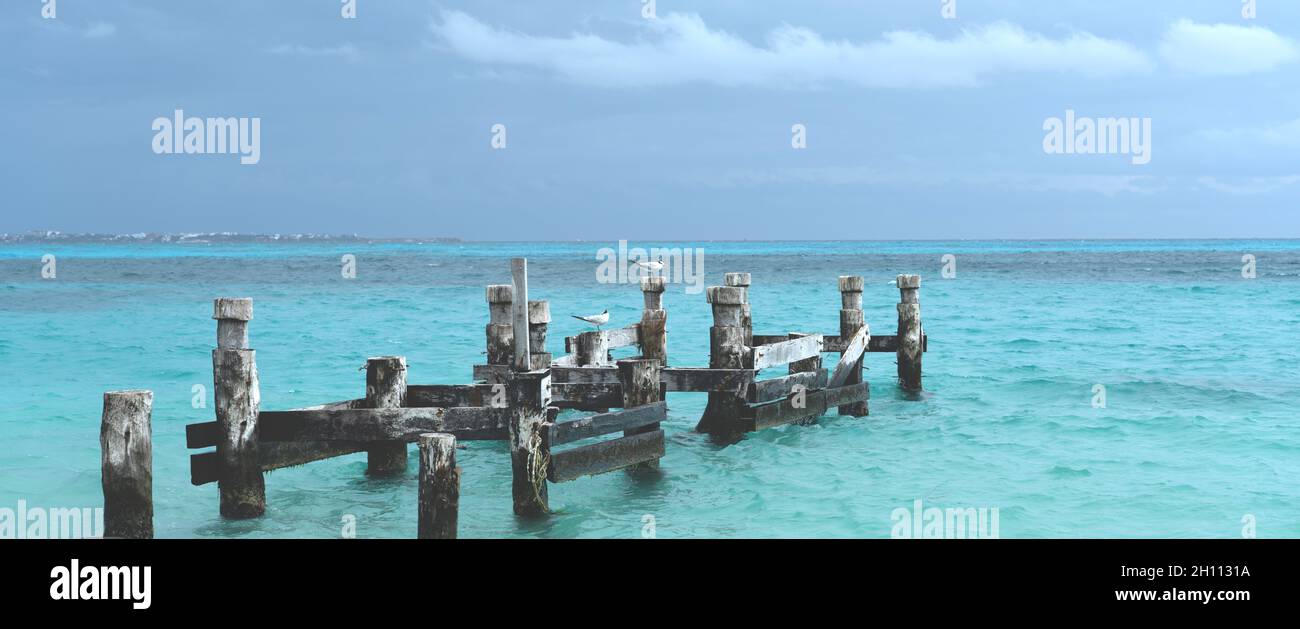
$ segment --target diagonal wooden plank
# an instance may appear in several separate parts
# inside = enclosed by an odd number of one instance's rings
[[[854,372],[854,368],[863,355],[870,338],[869,327],[865,325],[853,335],[844,349],[839,361],[828,383],[828,388],[835,388],[844,385],[850,376]]]

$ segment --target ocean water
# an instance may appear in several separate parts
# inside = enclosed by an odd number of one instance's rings
[[[462,469],[461,537],[641,537],[644,515],[654,515],[657,537],[889,537],[898,507],[998,508],[1001,537],[1241,537],[1243,516],[1253,515],[1259,537],[1300,537],[1300,241],[1244,241],[755,242],[632,243],[703,248],[706,284],[719,284],[725,271],[752,272],[751,300],[756,334],[838,330],[838,274],[865,275],[864,316],[875,332],[893,334],[898,290],[889,282],[897,273],[920,273],[923,322],[930,340],[923,395],[908,397],[897,390],[892,354],[868,354],[871,417],[857,419],[826,415],[816,425],[778,427],[723,445],[692,431],[704,405],[704,394],[670,393],[667,452],[658,475],[609,474],[551,486],[551,517],[522,520],[511,514],[509,457],[503,442],[468,442],[458,455]],[[642,298],[637,286],[596,283],[596,249],[615,243],[392,243],[120,244],[25,243],[0,245],[0,506],[101,506],[98,435],[103,391],[143,387],[155,391],[153,426],[155,518],[158,537],[339,537],[344,515],[355,515],[357,537],[415,537],[416,461],[403,478],[367,480],[364,453],[268,473],[266,517],[237,523],[219,518],[216,485],[190,486],[184,425],[211,419],[212,298],[247,295],[256,301],[250,333],[261,376],[262,407],[271,411],[363,396],[365,358],[398,353],[408,358],[410,383],[470,383],[472,364],[483,361],[484,284],[509,282],[509,257],[529,257],[531,297],[551,300],[550,350],[560,354],[563,338],[585,329],[568,315],[610,310],[613,326],[637,320]],[[709,310],[703,296],[676,284],[668,289],[670,363],[707,365]],[[358,277],[343,281],[338,269],[342,254],[357,255]],[[41,280],[41,255],[57,255],[57,279]],[[939,277],[943,254],[956,255],[957,277]],[[1242,255],[1257,256],[1258,278],[1242,278]],[[207,387],[206,408],[192,408],[193,385]],[[1106,386],[1106,408],[1092,407],[1095,384]]]

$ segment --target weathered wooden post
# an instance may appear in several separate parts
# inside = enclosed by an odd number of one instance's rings
[[[741,325],[744,329],[744,342],[746,346],[753,346],[752,321],[752,314],[748,296],[748,291],[751,284],[751,273],[725,273],[724,278],[724,285],[736,287],[741,289]]]
[[[147,539],[154,538],[153,511],[151,424],[153,392],[145,390],[108,392],[104,394],[100,436],[101,452],[101,476],[104,501],[104,537]]]
[[[862,295],[864,287],[864,278],[860,276],[840,276],[838,280],[842,298],[842,306],[840,312],[840,337],[846,344],[860,328],[866,325],[862,308]],[[859,417],[869,415],[869,410],[867,401],[861,401],[838,407],[838,415]],[[845,385],[863,382],[863,362],[861,358],[854,367]]]
[[[418,524],[417,534],[419,539],[455,539],[457,535],[458,508],[461,470],[457,467],[455,458],[456,436],[444,433],[425,433],[418,437],[419,457]]]
[[[260,390],[254,350],[248,348],[247,326],[253,315],[253,300],[246,298],[219,298],[214,301],[214,317],[218,322],[218,346],[213,352],[215,412],[220,434],[217,445],[219,468],[220,513],[227,518],[249,518],[261,516],[265,510],[265,496],[264,479],[259,457],[257,426],[260,401]]]
[[[511,318],[514,329],[514,352],[507,384],[507,394],[511,411],[509,430],[512,470],[512,492],[514,512],[518,515],[540,515],[548,512],[547,469],[549,465],[549,449],[544,434],[548,418],[547,411],[551,398],[549,369],[532,370],[528,324],[529,315],[527,263],[525,258],[513,258],[511,264],[514,300],[511,309]]]
[[[549,512],[548,500],[547,473],[549,463],[549,449],[543,434],[548,418],[546,409],[550,403],[550,371],[511,372],[507,383],[510,411],[509,433],[511,457],[513,510],[516,515],[539,515]]]
[[[602,331],[589,331],[578,334],[576,341],[576,353],[578,366],[607,366],[609,362],[609,356],[608,335]]]
[[[900,294],[900,302],[897,306],[898,318],[897,372],[900,386],[906,391],[918,391],[922,389],[922,327],[918,294],[921,279],[919,275],[898,275],[896,281]]]
[[[746,346],[743,319],[744,289],[736,286],[714,286],[706,288],[706,299],[712,306],[714,324],[710,329],[710,369],[741,369],[745,367]],[[707,406],[696,430],[700,432],[717,433],[728,433],[734,430],[741,402],[734,392],[709,392]]]
[[[511,265],[513,296],[511,311],[511,323],[513,327],[514,350],[512,366],[515,371],[530,371],[532,367],[529,333],[529,305],[527,279],[527,260],[523,258],[512,258]]]
[[[509,365],[513,358],[513,327],[511,323],[511,306],[513,299],[513,289],[511,285],[487,285],[486,290],[486,298],[489,306],[490,320],[486,328],[487,363],[493,365]]]
[[[640,326],[640,343],[643,358],[659,360],[661,366],[667,366],[667,347],[666,328],[667,312],[663,307],[662,300],[666,282],[664,277],[644,277],[639,281],[644,298],[644,306]]]
[[[549,369],[552,358],[552,353],[546,352],[546,344],[548,329],[548,325],[551,321],[551,315],[548,301],[540,300],[528,301],[529,339],[531,363],[531,369]]]
[[[656,403],[663,399],[661,388],[661,365],[657,359],[633,359],[616,361],[621,385],[624,409]],[[660,430],[660,423],[656,423],[624,431],[624,437]],[[635,465],[627,469],[658,469],[658,458]]]
[[[366,367],[366,387],[365,402],[366,408],[400,408],[405,406],[407,391],[407,365],[404,357],[399,356],[369,357]],[[367,448],[367,474],[377,476],[400,474],[408,468],[408,445],[402,441],[383,441],[370,444]]]

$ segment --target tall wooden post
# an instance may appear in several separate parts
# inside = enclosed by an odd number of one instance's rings
[[[744,329],[744,342],[746,346],[753,346],[752,322],[752,314],[748,296],[748,291],[751,284],[751,273],[725,273],[724,278],[724,285],[741,288],[741,325]]]
[[[617,361],[621,385],[624,409],[656,403],[662,400],[661,383],[661,365],[657,359],[635,359]],[[624,431],[624,437],[660,430],[660,423],[656,423]],[[658,468],[658,458],[633,466],[628,469],[651,469]]]
[[[661,366],[667,366],[667,347],[666,328],[667,312],[663,307],[662,300],[665,289],[665,277],[645,277],[640,280],[641,289],[644,297],[644,306],[640,326],[640,343],[643,358],[658,360]]]
[[[220,298],[215,300],[213,318],[218,321],[218,346],[213,353],[215,411],[220,433],[217,448],[219,463],[218,483],[221,515],[230,518],[249,518],[261,516],[265,510],[265,496],[264,479],[258,452],[257,426],[260,403],[260,390],[254,350],[248,348],[247,322],[253,318],[253,300],[245,298]]]
[[[548,512],[547,469],[549,465],[549,449],[543,433],[548,419],[546,408],[550,405],[550,371],[511,372],[507,383],[510,411],[510,424],[509,429],[512,475],[513,512],[518,515],[540,515]]]
[[[715,286],[706,288],[706,298],[712,306],[714,324],[710,329],[710,369],[740,369],[745,367],[746,346],[743,319],[744,289],[736,286]],[[728,392],[709,392],[707,407],[696,429],[700,432],[717,433],[733,432],[737,422],[740,401],[736,394]]]
[[[511,322],[512,312],[513,290],[512,285],[487,285],[486,290],[486,297],[489,307],[490,319],[486,329],[487,364],[496,365],[508,365],[512,363],[514,350],[513,329]]]
[[[840,338],[846,341],[865,325],[862,303],[862,295],[864,287],[864,278],[860,276],[840,276],[838,280],[842,298],[842,306],[840,312]],[[869,415],[869,410],[867,401],[861,401],[838,407],[838,415],[859,417]],[[858,360],[845,384],[854,384],[862,382],[863,374],[863,359]]]
[[[400,408],[405,406],[407,391],[407,365],[404,357],[398,356],[368,358],[366,368],[366,387],[365,404],[367,408]],[[371,443],[367,448],[367,474],[377,476],[400,474],[408,468],[408,451],[407,444],[401,441]]]
[[[908,391],[918,391],[922,389],[922,328],[918,293],[921,279],[919,275],[898,275],[896,281],[900,294],[900,302],[897,306],[898,314],[898,326],[897,367],[900,387]]]
[[[151,419],[153,392],[145,390],[108,392],[104,394],[100,436],[101,452],[101,476],[104,501],[104,537],[147,539],[154,538],[152,476]]]
[[[552,354],[546,351],[546,343],[548,331],[548,326],[551,321],[551,315],[548,301],[540,300],[528,301],[528,319],[531,369],[549,369],[552,358]]]
[[[454,435],[443,433],[425,433],[418,437],[419,455],[418,527],[417,534],[419,539],[455,539],[457,535],[458,508],[461,470],[457,467],[455,454],[456,440]]]
[[[528,371],[532,370],[531,351],[529,344],[528,309],[527,259],[523,258],[512,258],[511,263],[513,298],[511,310],[511,323],[513,327],[514,351],[512,366],[515,371]]]

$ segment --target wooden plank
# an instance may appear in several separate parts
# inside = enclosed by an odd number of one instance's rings
[[[757,406],[742,407],[740,421],[744,430],[751,431],[761,430],[807,418],[822,416],[828,407],[826,403],[825,390],[809,391],[803,396],[802,406],[795,406],[799,399],[795,396],[773,403]]]
[[[216,446],[219,435],[219,427],[217,421],[211,421],[186,425],[186,447],[192,449]],[[338,410],[361,407],[362,400],[346,400],[292,410]]]
[[[840,359],[828,383],[828,387],[833,388],[841,386],[847,382],[863,354],[870,337],[869,328],[865,326],[859,328],[841,354]]]
[[[259,444],[259,462],[263,471],[269,471],[297,466],[312,462],[366,451],[366,445],[362,443],[339,441],[305,441],[301,442],[280,442]],[[196,486],[214,482],[218,479],[219,470],[216,452],[205,452],[191,455],[191,483]]]
[[[614,432],[637,428],[665,421],[667,417],[667,406],[665,401],[624,410],[594,415],[570,421],[556,423],[551,426],[549,433],[549,446],[555,446]]]
[[[824,393],[826,405],[829,408],[857,402],[862,402],[869,399],[869,383],[865,382],[860,382],[836,388],[826,389]]]
[[[260,413],[260,439],[265,442],[286,441],[352,441],[356,442],[393,441],[414,442],[422,432],[448,432],[462,440],[506,438],[510,408],[458,407],[453,408],[393,408],[297,411],[272,411]]]
[[[876,353],[893,353],[897,351],[898,344],[897,335],[884,335],[878,336],[874,335],[870,337],[866,351]],[[824,336],[823,351],[829,353],[842,353],[846,344],[841,336]],[[922,333],[922,351],[928,351],[928,340],[927,335]]]
[[[668,367],[661,370],[661,379],[667,391],[689,392],[740,391],[754,383],[755,373],[753,369],[724,369]]]
[[[548,480],[556,483],[569,481],[583,476],[600,474],[628,467],[660,458],[664,455],[664,430],[657,431],[608,440],[559,452],[551,452],[548,474]]]
[[[597,408],[606,409],[622,406],[622,387],[618,384],[566,383],[552,383],[551,388],[551,405],[567,408],[592,409]]]
[[[764,335],[754,334],[752,337],[753,346],[757,346],[773,344],[789,340],[790,338],[789,334],[775,335]]]
[[[512,365],[516,371],[530,371],[532,367],[528,324],[529,310],[528,305],[529,297],[527,281],[527,263],[526,258],[512,258],[511,263],[511,268],[513,291],[513,299],[511,305],[511,319],[514,336],[514,359]]]
[[[661,369],[661,380],[667,391],[687,392],[738,391],[754,382],[754,369],[722,369],[670,367]],[[619,374],[616,366],[588,367],[567,367],[553,366],[551,372],[554,383],[619,384]]]
[[[807,390],[813,390],[825,388],[828,378],[828,370],[820,369],[814,372],[804,372],[767,380],[757,381],[747,392],[746,401],[753,404],[757,404],[775,401],[786,397],[792,393],[794,385],[801,385]]]
[[[505,383],[507,377],[510,372],[510,365],[484,364],[477,364],[472,366],[472,376],[475,381],[484,381],[490,384],[501,383]]]
[[[819,355],[822,350],[823,338],[817,334],[776,343],[756,346],[750,349],[751,354],[750,358],[753,369],[757,370],[785,364]]]
[[[488,384],[439,384],[435,385],[408,385],[406,403],[405,407],[416,408],[440,407],[444,408],[485,406],[484,400],[490,400],[494,385]]]

